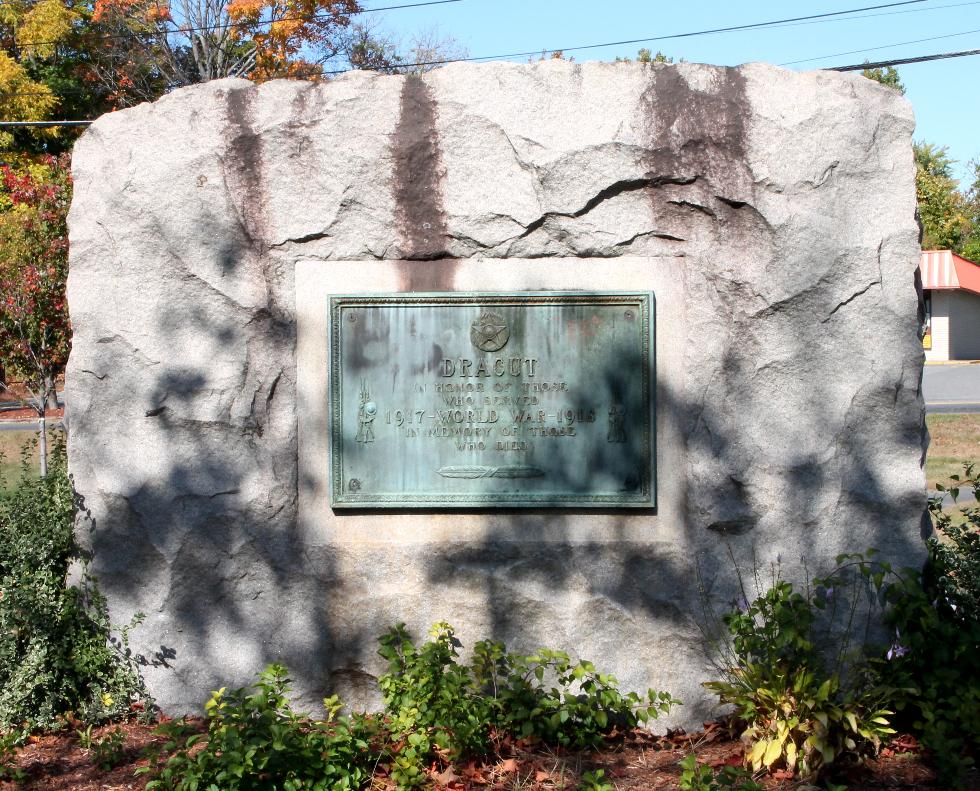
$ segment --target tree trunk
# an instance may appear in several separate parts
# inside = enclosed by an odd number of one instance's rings
[[[45,398],[45,405],[46,409],[51,410],[57,409],[59,405],[57,400],[56,383],[54,377],[47,374],[44,376]]]
[[[47,448],[46,425],[46,419],[42,416],[38,420],[39,432],[39,444],[40,466],[40,471],[41,477],[47,477]]]

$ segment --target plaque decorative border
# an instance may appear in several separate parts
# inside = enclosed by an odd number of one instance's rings
[[[330,427],[330,501],[333,509],[446,510],[537,508],[651,509],[656,507],[656,454],[655,450],[656,416],[655,359],[655,294],[649,291],[577,292],[456,292],[354,294],[330,296],[329,305],[328,338],[329,359],[328,376]],[[641,400],[643,404],[641,474],[634,491],[615,494],[540,493],[501,494],[487,492],[443,493],[360,492],[360,481],[354,477],[347,481],[344,465],[345,406],[343,402],[344,372],[341,357],[343,311],[348,308],[401,307],[423,306],[475,308],[553,306],[619,306],[635,308],[639,320]],[[462,465],[438,470],[441,477],[460,478],[499,477],[503,478],[534,477],[541,472],[529,465],[501,466],[479,465]],[[365,405],[371,404],[369,390],[361,383],[361,416]],[[489,350],[502,340],[508,332],[501,332],[496,339],[486,338]],[[364,433],[363,423],[359,423],[358,433]]]

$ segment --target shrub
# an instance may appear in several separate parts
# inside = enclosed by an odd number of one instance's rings
[[[918,734],[924,744],[935,753],[937,765],[945,781],[954,786],[974,760],[970,754],[980,742],[980,508],[966,508],[963,523],[955,525],[938,498],[929,503],[937,535],[928,541],[928,560],[923,574],[907,569],[897,573],[884,563],[868,573],[878,575],[880,593],[889,604],[888,621],[894,637],[877,666],[882,679],[894,687],[898,724]],[[965,465],[964,476],[954,476],[951,491],[955,500],[965,488],[980,502],[980,479],[973,465]]]
[[[21,731],[10,731],[0,734],[0,781],[10,781],[16,783],[22,782],[25,776],[22,770],[16,767],[14,763],[16,748],[22,744],[27,734]]]
[[[613,726],[633,727],[657,717],[678,703],[668,693],[648,690],[644,698],[635,693],[620,693],[615,677],[598,673],[591,661],[572,662],[565,652],[542,649],[528,656],[507,652],[503,643],[484,640],[476,645],[471,666],[457,663],[459,644],[450,625],[441,622],[431,629],[432,640],[417,647],[401,623],[380,638],[382,656],[389,661],[389,673],[379,679],[393,736],[407,739],[408,747],[393,757],[395,778],[407,783],[422,776],[424,767],[440,751],[452,761],[463,755],[485,753],[494,733],[536,738],[551,744],[577,748],[597,747]]]
[[[265,670],[253,686],[228,692],[224,689],[215,692],[205,706],[208,722],[207,735],[195,734],[188,738],[185,724],[178,723],[162,727],[160,731],[173,739],[166,749],[179,748],[163,766],[157,778],[148,782],[145,789],[169,788],[185,791],[214,788],[224,791],[246,791],[275,788],[290,791],[305,789],[354,789],[362,787],[372,774],[377,757],[369,745],[377,725],[367,718],[338,717],[339,703],[335,698],[325,700],[328,714],[324,721],[313,721],[295,714],[288,701],[290,681],[284,667],[274,664]],[[203,749],[195,750],[195,745],[202,740],[206,742]]]
[[[776,578],[768,590],[722,617],[729,634],[721,679],[707,682],[704,686],[718,694],[722,703],[734,705],[734,716],[744,724],[742,738],[747,744],[746,762],[755,770],[782,768],[808,778],[844,754],[877,750],[883,737],[895,732],[889,727],[887,703],[889,689],[869,682],[863,667],[854,661],[849,649],[859,600],[848,568],[840,565],[829,578],[814,580],[812,592],[798,593],[790,583]]]
[[[754,781],[751,775],[744,769],[728,766],[721,767],[717,773],[707,766],[699,764],[695,754],[689,754],[680,763],[682,770],[679,785],[682,791],[722,791],[727,788],[736,791],[763,791],[763,787]]]
[[[113,644],[106,605],[92,578],[84,573],[79,587],[68,584],[69,568],[81,557],[73,535],[76,501],[66,470],[64,444],[56,441],[48,477],[34,480],[25,473],[15,491],[0,500],[0,729],[52,727],[69,711],[86,722],[100,722],[129,713],[132,700],[146,696],[126,644],[128,628],[122,631],[122,644]]]
[[[427,784],[431,765],[448,765],[462,757],[485,755],[494,751],[496,738],[505,734],[546,739],[556,744],[596,746],[617,722],[630,727],[668,710],[676,702],[666,693],[649,691],[645,697],[618,692],[614,678],[597,673],[590,662],[573,663],[561,652],[543,650],[531,656],[508,654],[500,643],[479,642],[471,665],[458,662],[459,643],[448,623],[435,624],[429,641],[417,646],[401,623],[380,638],[380,653],[388,662],[390,671],[378,680],[386,704],[383,715],[338,716],[341,704],[335,697],[325,700],[328,716],[320,722],[294,714],[288,701],[289,682],[284,668],[272,665],[251,688],[216,692],[206,706],[209,732],[188,737],[186,726],[176,723],[162,729],[172,739],[165,749],[177,749],[146,789],[168,788],[183,791],[200,788],[241,789],[345,789],[361,787],[371,778],[377,765],[383,765],[398,788],[409,789]]]

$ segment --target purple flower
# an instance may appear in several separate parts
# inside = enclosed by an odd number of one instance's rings
[[[909,651],[909,649],[896,643],[887,651],[886,656],[889,661],[895,658],[900,658],[906,655]]]
[[[896,627],[895,634],[895,640],[892,645],[886,653],[886,658],[890,661],[894,658],[900,658],[909,653],[909,649],[901,645],[899,641],[900,637],[898,629]]]

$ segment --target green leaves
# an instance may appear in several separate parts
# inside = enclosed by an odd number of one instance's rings
[[[128,626],[122,630],[122,640],[113,643],[106,605],[93,580],[84,574],[79,588],[67,584],[69,565],[82,560],[74,538],[75,496],[66,472],[63,441],[55,444],[49,476],[41,479],[23,479],[12,494],[0,500],[0,641],[0,730],[25,724],[30,728],[53,727],[67,712],[86,722],[99,722],[130,713],[130,704],[137,700],[149,707],[134,658],[127,651]]]
[[[848,648],[849,628],[833,622],[838,612],[852,623],[857,599],[855,587],[880,589],[890,569],[884,564],[870,563],[859,557],[841,556],[840,567],[828,578],[813,580],[813,591],[801,595],[787,581],[777,580],[755,600],[724,616],[731,640],[730,661],[723,678],[704,685],[718,694],[722,703],[734,705],[736,717],[744,723],[743,740],[749,745],[745,761],[755,772],[780,768],[809,778],[845,752],[876,752],[883,737],[892,732],[880,703],[887,691],[875,683],[866,683],[858,668],[851,667],[850,683],[842,683],[841,670]]]
[[[338,718],[339,701],[336,697],[327,699],[328,718],[321,721],[310,720],[293,712],[288,700],[290,682],[287,669],[274,663],[263,671],[253,686],[229,691],[223,688],[212,695],[205,707],[208,718],[208,735],[190,735],[186,724],[181,722],[161,726],[160,732],[172,738],[168,749],[179,748],[162,767],[156,761],[150,771],[156,770],[158,776],[147,784],[146,789],[174,789],[181,791],[216,788],[225,791],[278,788],[300,791],[307,789],[353,789],[362,787],[371,776],[377,758],[368,747],[380,730],[377,721],[362,717]],[[205,742],[203,750],[192,749],[201,741]]]
[[[680,788],[684,791],[722,791],[728,788],[732,791],[763,791],[763,787],[754,782],[750,773],[741,768],[728,766],[722,767],[716,775],[710,767],[698,764],[696,755],[692,753],[684,758],[680,763],[682,770],[680,781]]]
[[[924,572],[905,571],[884,592],[889,608],[888,616],[892,634],[891,644],[875,666],[883,681],[892,687],[891,707],[897,712],[891,719],[914,731],[933,752],[944,781],[953,787],[972,762],[968,752],[980,741],[980,507],[964,508],[962,523],[954,524],[937,497],[928,504],[938,536],[928,540],[929,557]],[[954,498],[969,494],[974,501],[980,501],[980,478],[973,464],[965,464],[963,474],[956,476],[948,487],[937,485],[938,491],[956,491]]]
[[[289,680],[286,668],[271,664],[252,687],[214,692],[205,705],[209,729],[203,749],[192,749],[201,735],[188,737],[185,724],[163,726],[163,731],[172,738],[171,747],[183,744],[163,766],[153,765],[159,775],[146,788],[191,791],[213,787],[228,791],[275,788],[306,789],[353,789],[363,787],[381,765],[400,790],[427,786],[432,765],[448,765],[463,757],[492,753],[504,735],[578,747],[596,746],[614,725],[632,727],[669,710],[677,702],[666,692],[648,690],[645,697],[617,690],[615,677],[597,672],[591,661],[573,662],[565,652],[543,649],[529,656],[508,653],[502,644],[486,640],[475,645],[471,664],[458,662],[460,645],[450,624],[437,623],[430,632],[431,639],[416,646],[403,623],[396,625],[380,638],[379,654],[387,660],[390,671],[379,679],[385,707],[383,716],[338,716],[343,705],[335,695],[323,701],[328,716],[320,722],[295,715],[288,702]],[[598,772],[586,786],[596,791],[609,787]]]

